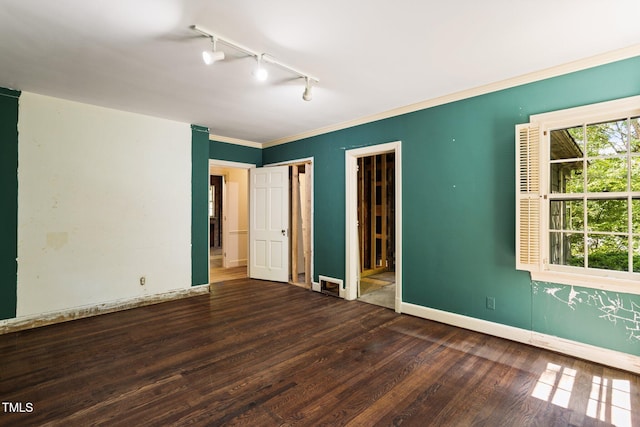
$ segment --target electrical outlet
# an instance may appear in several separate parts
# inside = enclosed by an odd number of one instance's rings
[[[139,282],[140,280],[140,285],[143,286],[145,285],[146,281],[146,280],[145,276],[141,276]]]
[[[487,297],[486,300],[486,305],[487,309],[491,310],[495,310],[495,297]]]

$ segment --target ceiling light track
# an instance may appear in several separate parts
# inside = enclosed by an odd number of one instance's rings
[[[225,56],[224,52],[218,49],[218,43],[221,43],[247,55],[255,58],[257,62],[257,68],[253,75],[259,80],[266,80],[267,76],[267,71],[263,67],[263,63],[269,63],[285,70],[301,78],[305,78],[305,86],[302,98],[306,101],[312,100],[311,92],[312,84],[319,83],[319,79],[279,61],[275,58],[268,54],[255,51],[231,40],[220,36],[212,32],[197,25],[192,25],[191,29],[211,39],[213,49],[202,52],[202,57],[205,64],[210,65],[218,61],[224,60]]]

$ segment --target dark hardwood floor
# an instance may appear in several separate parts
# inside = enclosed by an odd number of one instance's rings
[[[0,425],[112,425],[135,426],[183,425],[308,426],[334,425],[559,426],[640,425],[639,376],[486,335],[396,313],[391,310],[359,302],[349,302],[289,285],[244,279],[212,285],[210,294],[0,336],[0,397],[4,403],[0,415]]]

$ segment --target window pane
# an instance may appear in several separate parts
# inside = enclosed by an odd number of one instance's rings
[[[640,157],[631,157],[631,191],[640,191]]]
[[[631,118],[630,123],[631,121],[630,137],[631,151],[636,153],[640,153],[640,117],[634,117],[636,118]]]
[[[550,260],[551,264],[562,265],[568,265],[580,267],[584,267],[584,239],[582,234],[578,234],[555,232],[550,232]]]
[[[550,202],[550,221],[549,225],[550,229],[559,230],[565,230],[582,231],[584,228],[584,203],[582,200],[554,201],[556,200]]]
[[[583,161],[577,162],[551,163],[550,190],[553,193],[582,193],[584,188],[583,169]]]
[[[600,235],[590,234],[588,237],[588,267],[608,270],[625,271],[629,271],[628,252],[628,240],[627,236],[620,236]]]
[[[590,125],[587,126],[587,150],[588,156],[611,156],[627,153],[627,140],[628,136],[626,120],[619,120],[610,122]]]
[[[635,233],[640,234],[640,199],[633,199],[632,202],[632,215],[633,221],[632,219],[633,228],[632,232]]]
[[[589,231],[620,232],[628,232],[628,205],[627,200],[587,200],[587,227]]]
[[[583,149],[584,144],[583,131],[583,126],[574,128],[555,130],[551,131],[550,136],[550,156],[551,160],[565,159],[582,158],[584,150]]]
[[[590,160],[587,165],[587,192],[616,192],[627,191],[627,166],[626,159],[615,158]]]

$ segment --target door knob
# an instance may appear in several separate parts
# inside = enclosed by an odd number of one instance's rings
[[[282,229],[281,232],[283,236],[286,236],[286,230],[284,229]]]

